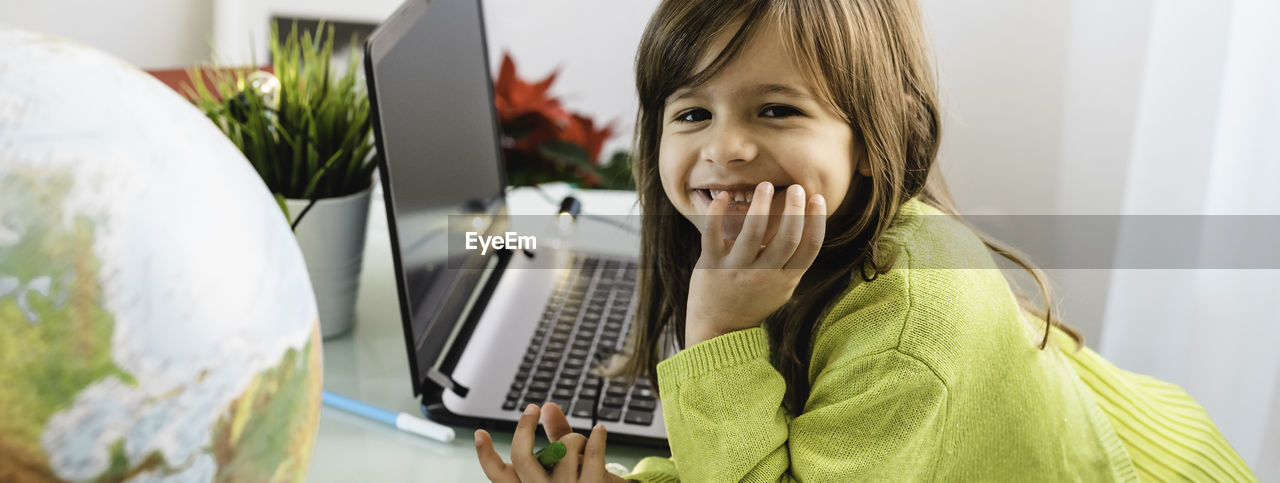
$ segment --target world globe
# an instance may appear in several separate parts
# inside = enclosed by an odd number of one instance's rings
[[[0,481],[81,480],[118,481],[301,480],[305,477],[318,426],[322,372],[316,303],[302,256],[279,207],[244,157],[197,109],[159,81],[113,57],[61,39],[0,28]]]

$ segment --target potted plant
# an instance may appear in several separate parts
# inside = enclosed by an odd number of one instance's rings
[[[350,61],[340,76],[331,71],[334,32],[332,26],[317,40],[309,32],[299,35],[296,24],[282,44],[274,28],[271,37],[272,73],[247,69],[195,69],[190,73],[191,83],[185,94],[235,143],[274,194],[294,230],[305,259],[316,296],[322,330],[325,338],[345,332],[352,326],[362,258],[373,173],[376,163],[368,99],[359,74],[360,59],[353,38]],[[211,88],[203,80],[206,76],[213,79]]]

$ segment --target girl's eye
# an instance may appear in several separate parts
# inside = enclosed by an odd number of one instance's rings
[[[802,113],[798,110],[792,107],[783,105],[772,105],[764,108],[760,114],[762,117],[777,118],[783,118],[801,115]]]
[[[686,111],[678,115],[676,119],[677,122],[690,122],[688,123],[698,122],[710,119],[711,113],[704,109],[699,108]]]

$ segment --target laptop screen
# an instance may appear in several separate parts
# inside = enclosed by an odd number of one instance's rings
[[[461,240],[460,234],[449,234],[450,215],[479,214],[490,230],[500,230],[505,221],[503,201],[504,179],[479,0],[409,0],[372,33],[367,43],[365,64],[393,251],[401,304],[416,393],[451,336],[493,253],[481,255],[477,252],[448,251],[448,239]]]

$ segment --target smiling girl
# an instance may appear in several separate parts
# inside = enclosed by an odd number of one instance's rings
[[[636,62],[640,102],[634,172],[644,215],[637,317],[620,375],[652,378],[659,391],[673,458],[644,459],[626,478],[648,481],[903,480],[1121,480],[1150,479],[1249,480],[1252,475],[1200,406],[1177,386],[1115,368],[1083,345],[1078,334],[1015,293],[991,256],[992,251],[1027,269],[1050,301],[1041,273],[1014,251],[971,229],[957,213],[935,164],[940,138],[940,118],[918,7],[908,0],[672,0],[661,3],[642,39]],[[477,431],[477,449],[487,476],[498,481],[598,481],[617,478],[603,470],[605,430],[596,426],[589,438],[570,432],[559,407],[528,407],[513,439],[510,465],[494,452],[487,432]],[[551,439],[565,441],[570,455],[549,474],[530,458],[539,415]]]

